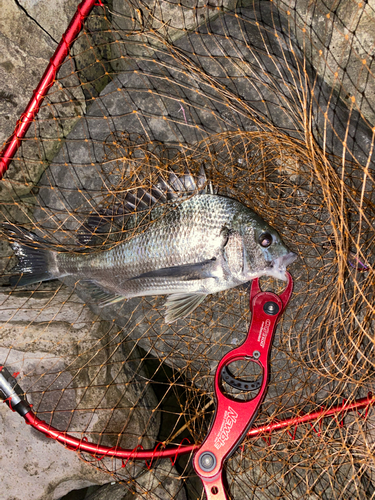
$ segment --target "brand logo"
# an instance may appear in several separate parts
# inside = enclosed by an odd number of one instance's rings
[[[225,411],[223,421],[222,423],[214,444],[215,448],[218,450],[223,446],[228,439],[231,430],[233,426],[237,421],[238,415],[231,407],[228,407],[228,410]]]
[[[262,322],[262,323],[258,337],[258,339],[257,339],[261,346],[262,347],[263,347],[265,346],[265,342],[269,332],[271,324],[271,322],[268,318],[267,320]]]

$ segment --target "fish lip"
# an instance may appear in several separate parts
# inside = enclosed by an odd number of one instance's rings
[[[294,262],[297,258],[298,257],[296,253],[292,252],[289,252],[289,253],[278,258],[277,258],[275,262],[278,261],[279,261],[279,266],[287,268],[286,267]]]
[[[287,281],[286,271],[286,267],[292,263],[296,260],[298,256],[293,252],[289,252],[289,253],[281,256],[277,258],[270,263],[269,268],[267,274],[283,281]]]

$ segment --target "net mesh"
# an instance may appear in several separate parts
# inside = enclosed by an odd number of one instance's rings
[[[1,221],[24,226],[55,249],[72,252],[94,252],[109,248],[151,224],[147,210],[132,219],[124,211],[125,200],[140,187],[148,191],[159,178],[168,179],[169,172],[198,174],[201,165],[218,193],[238,200],[254,210],[279,231],[285,243],[300,257],[290,268],[295,284],[293,297],[279,324],[272,349],[270,387],[255,423],[268,423],[366,396],[373,387],[375,186],[374,182],[373,35],[369,28],[375,17],[372,2],[335,2],[329,9],[321,1],[227,2],[113,2],[93,8],[1,184]],[[213,378],[220,357],[245,339],[250,320],[248,286],[211,295],[188,317],[168,326],[163,319],[163,297],[136,298],[101,309],[81,282],[71,278],[13,289],[7,284],[16,260],[5,234],[2,241],[1,364],[20,374],[17,378],[36,414],[48,423],[75,436],[110,446],[153,448],[157,446],[203,441],[214,411]],[[232,498],[283,499],[315,499],[374,498],[374,416],[352,413],[246,441],[229,461],[226,473]],[[176,498],[204,498],[188,457],[179,457],[174,467],[165,461],[151,463],[153,481],[144,478],[145,463],[106,458],[97,459],[82,453],[80,458],[109,473],[141,498],[169,498],[164,483],[169,478],[179,482]],[[262,279],[262,288],[281,292],[282,282],[270,278]]]

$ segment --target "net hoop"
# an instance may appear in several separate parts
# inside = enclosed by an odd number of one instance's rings
[[[55,440],[75,451],[86,452],[96,457],[101,456],[131,460],[152,460],[162,458],[169,458],[175,460],[177,456],[194,452],[199,449],[200,444],[179,445],[175,447],[164,449],[156,449],[161,446],[160,443],[154,449],[146,450],[142,450],[138,447],[134,449],[124,449],[116,447],[108,447],[89,442],[84,438],[78,439],[49,425],[38,417],[30,410],[24,417],[26,424],[30,425],[38,431]],[[280,421],[276,421],[266,425],[256,426],[250,429],[246,435],[247,438],[257,438],[266,435],[270,436],[272,432],[288,429],[289,434],[290,433],[289,429],[294,427],[294,435],[290,434],[293,440],[297,427],[303,424],[315,422],[321,427],[323,419],[327,417],[337,418],[341,414],[353,411],[365,410],[364,418],[366,418],[370,407],[375,405],[375,396],[369,392],[367,397],[358,399],[351,403],[345,401],[341,404],[328,408],[322,408],[316,411],[290,418]]]

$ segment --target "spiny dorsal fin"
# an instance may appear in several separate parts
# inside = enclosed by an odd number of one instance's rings
[[[169,183],[176,192],[183,192],[185,188],[184,189],[184,185],[181,181],[179,177],[173,172],[171,172],[169,176]]]
[[[128,191],[122,199],[121,203],[113,205],[111,208],[100,210],[95,213],[90,215],[86,221],[82,224],[78,232],[78,241],[83,245],[93,244],[93,240],[94,236],[104,232],[106,225],[114,223],[120,228],[128,224],[134,214],[145,212],[155,207],[164,205],[171,201],[188,196],[203,194],[217,194],[213,188],[211,182],[208,183],[204,167],[202,164],[198,175],[194,177],[187,168],[181,176],[172,171],[168,171],[168,180],[160,176],[155,184],[149,189],[139,188],[133,191]]]
[[[206,174],[203,165],[201,165],[201,166],[198,177],[197,178],[197,186],[198,190],[204,190],[204,192],[206,192],[207,180]]]
[[[125,226],[125,223],[129,217],[130,211],[129,207],[122,205],[113,205],[112,207],[105,209],[99,209],[88,217],[81,225],[77,233],[78,242],[82,245],[93,245],[96,237],[97,237],[104,233],[103,228],[109,224],[117,226],[119,229]]]
[[[188,170],[186,169],[184,174],[181,178],[182,181],[184,185],[185,189],[186,192],[191,193],[197,192],[197,187],[194,178]]]
[[[131,212],[149,209],[157,204],[163,204],[185,196],[197,194],[204,194],[208,192],[211,194],[215,194],[211,183],[208,185],[206,174],[203,166],[201,166],[198,176],[194,177],[186,168],[184,175],[177,175],[174,171],[169,171],[168,181],[160,175],[155,185],[148,191],[140,187],[136,192],[130,192],[125,196],[124,203],[126,209]]]

